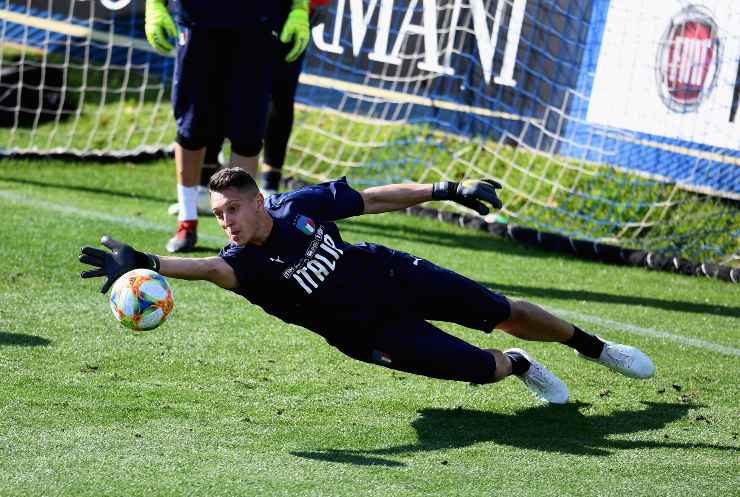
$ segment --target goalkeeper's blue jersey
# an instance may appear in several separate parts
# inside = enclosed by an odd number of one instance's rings
[[[386,289],[393,270],[390,262],[396,252],[384,246],[367,243],[350,244],[344,241],[334,221],[363,214],[364,202],[361,195],[347,184],[346,179],[342,179],[307,187],[290,192],[269,196],[265,205],[274,222],[271,232],[262,246],[228,244],[219,254],[235,271],[239,286],[233,290],[269,313],[287,322],[303,326],[323,334],[329,329],[369,325],[391,309],[394,300]]]
[[[281,1],[265,0],[254,1],[242,0],[174,0],[172,7],[175,20],[178,24],[208,28],[241,28],[261,25],[272,30],[278,30],[285,16]]]

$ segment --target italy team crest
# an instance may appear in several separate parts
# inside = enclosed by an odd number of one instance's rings
[[[304,216],[300,215],[296,219],[295,226],[306,235],[312,235],[316,229],[314,221]]]

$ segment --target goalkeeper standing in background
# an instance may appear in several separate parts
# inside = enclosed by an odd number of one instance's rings
[[[261,175],[262,190],[266,195],[277,193],[282,176],[282,170],[294,121],[294,102],[300,74],[302,70],[305,52],[296,59],[290,59],[289,46],[283,46],[278,62],[273,81],[268,113],[263,155],[263,169]],[[331,0],[310,0],[310,22],[313,26],[317,13],[317,9],[327,5]]]
[[[82,278],[107,277],[101,289],[104,294],[118,277],[135,268],[152,269],[167,277],[208,281],[242,296],[283,321],[311,329],[351,358],[428,377],[484,384],[499,381],[513,374],[522,380],[538,399],[552,403],[567,403],[569,389],[552,373],[521,349],[482,349],[449,334],[431,324],[429,320],[446,321],[487,332],[497,329],[524,340],[559,342],[574,349],[579,355],[632,378],[649,378],[655,373],[651,359],[634,347],[606,342],[526,301],[513,301],[467,278],[418,257],[372,243],[349,244],[342,239],[335,221],[355,216],[399,210],[430,200],[450,200],[476,210],[481,216],[489,212],[485,202],[498,209],[502,206],[495,190],[501,186],[493,180],[386,185],[355,191],[344,178],[264,198],[250,174],[239,168],[225,168],[214,174],[209,184],[213,212],[230,242],[217,256],[201,258],[161,257],[136,251],[129,246],[104,237],[101,241],[111,252],[92,247],[82,247],[79,261],[95,268],[81,273]]]
[[[305,51],[295,58],[291,43],[282,43],[274,73],[269,102],[264,143],[261,179],[261,188],[266,196],[279,192],[283,167],[293,126],[295,96],[305,56]],[[207,144],[204,161],[200,176],[200,183],[197,187],[197,207],[199,215],[212,215],[207,185],[210,178],[222,165],[219,158],[223,145],[223,137],[220,136]],[[322,7],[326,6],[331,0],[310,0],[310,24],[313,25]],[[291,4],[289,0],[282,0],[283,16],[288,16]],[[177,215],[180,209],[179,202],[169,206],[168,212],[173,215]]]
[[[308,0],[293,0],[286,20],[282,24],[280,1],[178,0],[173,2],[174,19],[170,14],[165,0],[146,0],[145,26],[148,42],[162,54],[172,50],[172,39],[176,44],[176,60],[173,80],[172,103],[177,129],[175,152],[178,198],[178,229],[166,246],[168,252],[182,252],[192,250],[197,242],[197,188],[207,143],[224,136],[230,140],[232,151],[230,163],[255,175],[264,134],[269,94],[281,40],[291,44],[290,57],[297,58],[308,44]]]

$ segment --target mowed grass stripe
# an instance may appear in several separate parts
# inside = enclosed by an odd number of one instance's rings
[[[715,343],[710,341],[676,335],[664,331],[623,322],[599,317],[576,311],[546,306],[552,312],[564,318],[571,318],[577,321],[579,320],[629,333],[654,337],[669,340],[684,345],[732,356],[740,356],[740,349]]]

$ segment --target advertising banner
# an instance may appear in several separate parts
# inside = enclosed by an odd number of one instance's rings
[[[731,149],[740,149],[740,118],[737,111],[736,91],[740,56],[740,6],[736,0],[707,0],[690,4],[683,0],[667,0],[644,2],[629,0],[614,0],[609,6],[587,117],[588,122]]]

